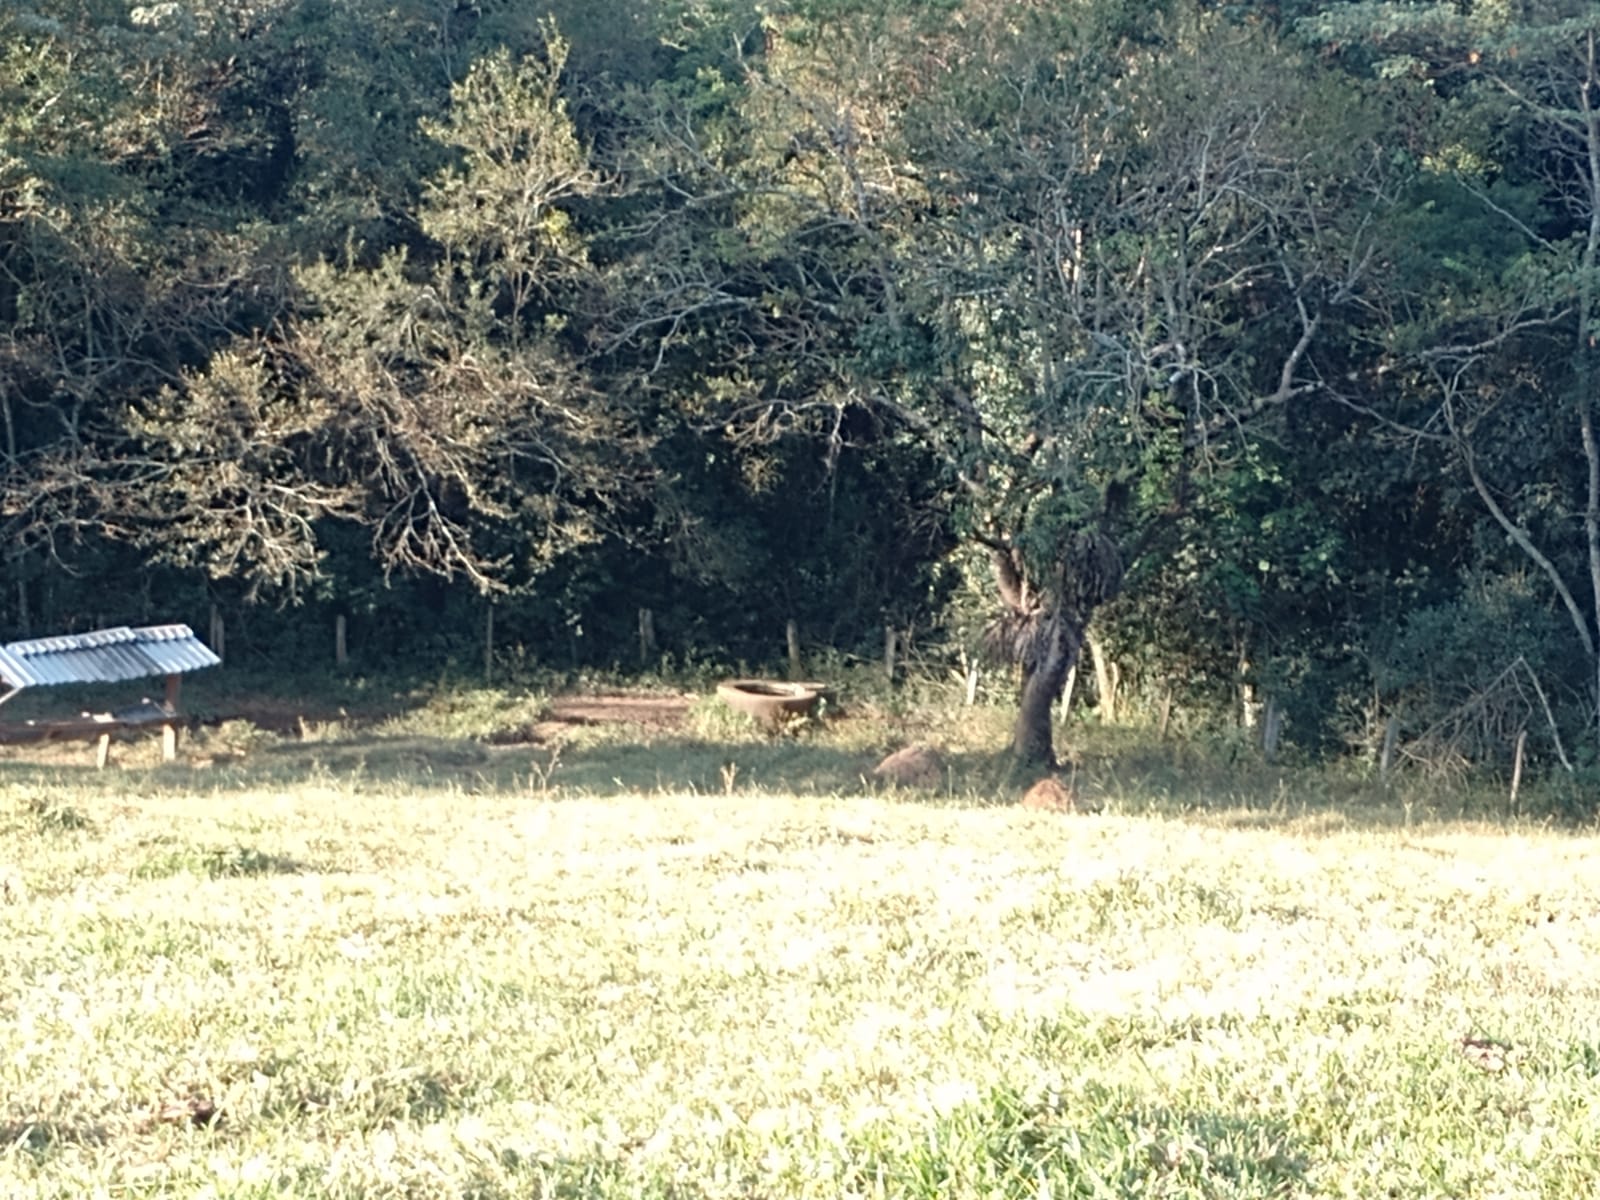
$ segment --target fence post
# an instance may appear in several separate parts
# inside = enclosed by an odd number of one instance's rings
[[[1398,715],[1391,715],[1386,722],[1384,738],[1380,761],[1380,779],[1387,784],[1394,765],[1394,758],[1398,740],[1400,723]]]
[[[486,684],[492,682],[494,654],[494,605],[491,599],[486,605],[484,636],[484,678]]]
[[[1510,787],[1509,810],[1513,817],[1520,816],[1519,806],[1519,791],[1523,768],[1527,733],[1524,727],[1518,733],[1515,744],[1513,769]]]
[[[802,656],[798,625],[795,620],[791,619],[786,622],[786,638],[789,676],[792,681],[797,681],[802,679],[804,675],[804,666]]]
[[[1282,723],[1282,709],[1276,696],[1270,694],[1266,702],[1262,726],[1262,744],[1265,758],[1268,763],[1275,762],[1279,747]]]
[[[1108,726],[1116,724],[1117,692],[1120,672],[1098,639],[1091,635],[1086,638],[1089,647],[1097,684],[1099,714],[1101,723]]]
[[[649,667],[656,655],[657,643],[652,609],[641,606],[638,611],[638,631],[640,664],[641,668]]]

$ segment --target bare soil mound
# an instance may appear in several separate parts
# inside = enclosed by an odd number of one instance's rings
[[[894,785],[911,788],[937,789],[945,784],[946,765],[943,757],[938,750],[926,745],[917,744],[903,748],[891,754],[879,763],[872,773],[875,778]]]
[[[1020,807],[1033,810],[1066,813],[1074,813],[1076,809],[1075,797],[1071,789],[1053,776],[1046,776],[1035,783],[1024,793],[1019,802]]]

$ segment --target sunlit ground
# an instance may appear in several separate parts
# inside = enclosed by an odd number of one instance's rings
[[[620,739],[585,730],[563,744],[497,747],[391,730],[355,737],[328,728],[291,744],[237,730],[194,740],[180,765],[158,769],[125,748],[120,771],[0,762],[0,1193],[8,1197],[334,1197],[1347,1196],[1600,1196],[1600,884],[1596,839],[1587,832],[1297,804],[1294,779],[1202,809],[1190,803],[1134,811],[1140,779],[1086,762],[1079,789],[1097,788],[1101,815],[1033,814],[1002,805],[992,762],[953,750],[952,784],[939,795],[880,791],[861,782],[862,735],[769,741],[703,716],[684,733]]]

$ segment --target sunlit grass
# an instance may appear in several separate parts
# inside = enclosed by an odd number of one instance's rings
[[[121,771],[0,763],[0,1196],[13,1197],[1001,1197],[1600,1196],[1600,878],[1593,835],[1469,816],[1450,802],[1404,807],[1305,777],[1084,750],[1077,785],[1108,805],[1095,818],[1029,814],[999,803],[1014,796],[981,711],[950,721],[886,714],[776,740],[704,712],[679,734],[627,737],[588,728],[558,742],[504,747],[428,734],[425,724],[281,741],[250,733],[172,766],[127,761]],[[954,763],[940,794],[880,793],[861,776],[884,745],[915,737],[939,742]]]

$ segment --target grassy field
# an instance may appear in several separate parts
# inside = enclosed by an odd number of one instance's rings
[[[84,746],[50,760],[0,759],[0,1196],[26,1198],[1051,1197],[1600,1197],[1600,845],[1589,832],[1516,824],[1442,800],[1410,804],[1283,773],[1208,772],[1176,752],[1112,746],[1083,762],[1078,789],[1104,811],[1079,817],[1022,812],[990,746],[1004,736],[992,719],[870,714],[826,732],[773,742],[699,704],[680,731],[544,730],[534,746],[471,738],[485,707],[536,722],[540,704],[470,696],[362,729],[308,722],[289,740],[236,724],[204,732],[177,765],[160,767],[150,745],[118,747],[119,770],[92,772]],[[949,785],[938,794],[886,793],[861,780],[876,752],[914,736],[950,749]]]

